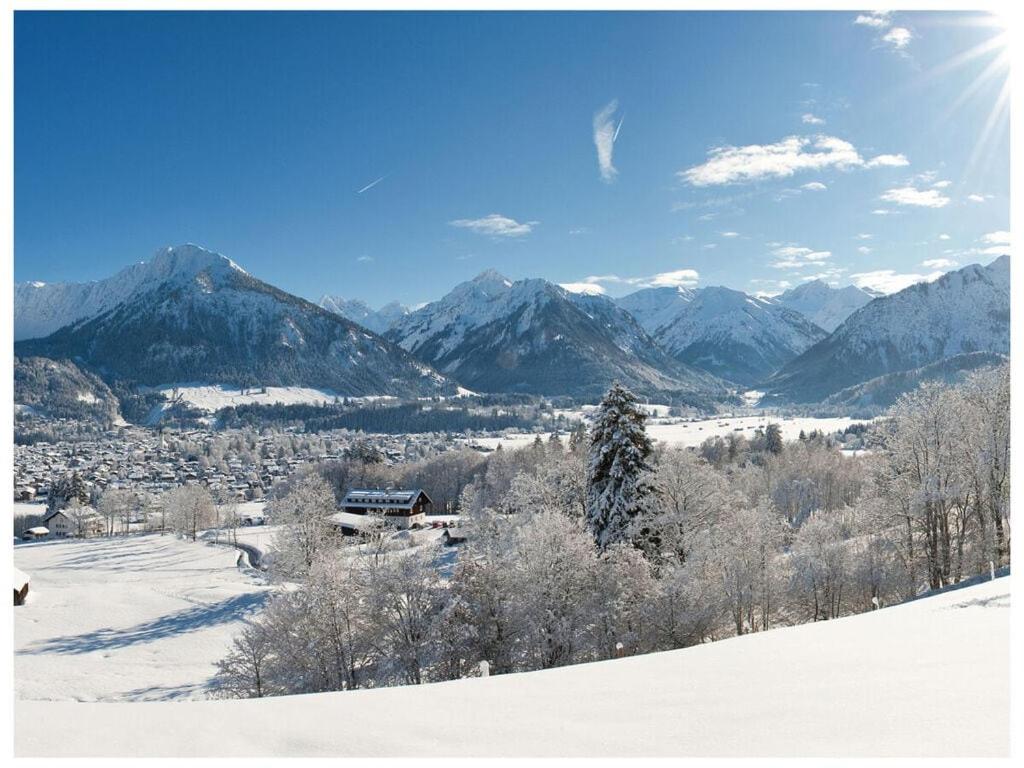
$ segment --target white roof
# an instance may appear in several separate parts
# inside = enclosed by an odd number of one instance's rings
[[[329,517],[330,521],[342,526],[358,531],[364,528],[370,527],[378,523],[382,519],[378,516],[357,514],[344,512],[337,512]]]
[[[26,530],[25,533],[30,533],[34,535],[45,535],[49,534],[49,529],[44,526],[36,526]]]

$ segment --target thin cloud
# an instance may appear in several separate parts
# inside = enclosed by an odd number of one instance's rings
[[[967,196],[967,200],[976,203],[984,203],[990,196],[983,195],[979,194],[970,194]]]
[[[374,261],[374,257],[364,254],[356,258],[356,261],[360,263],[369,263]]]
[[[909,161],[904,154],[882,154],[868,160],[865,164],[865,168],[888,167],[903,167],[909,165]]]
[[[921,266],[935,270],[947,270],[958,266],[958,262],[952,259],[940,258],[933,259],[928,259],[921,262]]]
[[[376,186],[388,177],[385,175],[371,182],[362,188],[355,192],[360,195]]]
[[[824,125],[826,121],[824,119],[817,116],[812,113],[804,113],[801,117],[802,123],[810,125]]]
[[[622,118],[615,126],[613,119],[618,107],[618,99],[614,99],[593,116],[593,139],[596,149],[600,174],[603,181],[611,184],[617,176],[618,172],[613,163],[613,153],[614,145],[622,125]]]
[[[856,17],[853,23],[859,25],[880,29],[888,27],[891,23],[890,17],[891,11],[874,11],[866,14],[861,14]]]
[[[857,251],[863,255],[868,255],[874,250],[870,247],[866,246],[858,246]]]
[[[564,289],[577,293],[605,294],[606,290],[603,283],[629,286],[639,288],[664,287],[693,287],[698,283],[699,277],[697,270],[687,268],[657,273],[652,275],[636,277],[623,277],[613,274],[587,276],[580,281],[560,284]]]
[[[906,48],[913,39],[913,35],[909,29],[902,27],[893,27],[881,38],[883,42],[887,43],[897,50],[902,50]]]
[[[596,283],[578,282],[571,282],[569,283],[559,283],[560,287],[571,293],[591,295],[603,295],[607,293],[606,289],[602,286]]]
[[[903,206],[909,206],[939,208],[946,206],[951,200],[936,188],[921,189],[911,186],[905,186],[887,190],[880,196],[881,200]]]
[[[866,288],[886,294],[895,293],[917,283],[934,281],[945,273],[938,271],[927,274],[905,273],[898,273],[893,270],[878,270],[870,272],[858,273],[849,276],[859,288]]]
[[[825,135],[818,135],[813,137],[789,136],[774,144],[737,146],[728,145],[712,148],[705,163],[677,172],[677,176],[683,181],[695,187],[755,182],[768,179],[787,178],[799,172],[818,171],[833,168],[844,170],[861,167],[872,168],[890,165],[906,165],[909,161],[902,155],[880,155],[866,161],[851,143],[839,138]]]
[[[800,269],[810,266],[824,266],[833,254],[826,250],[816,250],[806,247],[794,245],[787,245],[774,248],[771,253],[776,259],[770,266],[776,269]]]
[[[986,243],[996,245],[1004,245],[1009,246],[1011,241],[1011,236],[1009,231],[995,231],[982,236],[981,240]]]
[[[827,186],[820,182],[810,182],[801,186],[801,189],[808,191],[827,191]]]
[[[736,238],[740,236],[738,232],[732,231],[726,231],[720,233],[721,237],[726,238]]]
[[[490,214],[484,217],[476,219],[459,219],[449,222],[453,227],[468,229],[478,234],[494,237],[511,238],[519,237],[529,234],[539,221],[519,222],[514,219],[498,214]]]

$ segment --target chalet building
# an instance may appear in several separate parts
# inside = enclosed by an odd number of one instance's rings
[[[78,517],[74,519],[64,510],[53,512],[44,518],[43,522],[45,526],[49,527],[51,535],[56,538],[62,538],[80,536],[84,537],[102,535],[105,531],[105,524],[101,516],[90,507],[83,507],[78,513]]]
[[[432,502],[422,489],[409,490],[387,489],[350,489],[341,503],[343,513],[359,515],[375,514],[384,516],[399,528],[405,529],[424,524],[427,512]]]

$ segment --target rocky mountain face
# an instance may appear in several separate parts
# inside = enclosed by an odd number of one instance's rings
[[[853,313],[830,335],[784,366],[768,383],[768,393],[764,402],[819,402],[842,390],[884,375],[923,367],[954,356],[978,352],[1009,355],[1010,313],[1010,285],[1009,256],[1002,256],[986,266],[972,265],[946,274],[933,282],[916,284],[894,294],[877,298]]]
[[[488,271],[456,287],[448,295],[399,320],[385,336],[472,390],[591,397],[600,396],[615,380],[644,395],[671,394],[681,401],[724,396],[726,388],[717,378],[670,358],[631,316],[606,297],[573,294],[552,283],[537,279],[512,281],[493,271]]]
[[[15,354],[74,360],[108,378],[150,385],[178,382],[218,383],[253,386],[303,386],[324,388],[346,396],[373,395],[430,395],[454,391],[455,385],[404,351],[357,324],[252,277],[232,261],[194,245],[162,250],[149,262],[132,266],[113,278],[76,289],[66,285],[52,295],[64,301],[78,292],[91,298],[86,316],[81,308],[68,314],[72,319],[45,337],[17,341]]]

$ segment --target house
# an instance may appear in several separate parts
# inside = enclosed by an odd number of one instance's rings
[[[73,514],[69,509],[54,511],[44,518],[43,523],[51,529],[54,538],[61,538],[78,536],[83,537],[102,535],[106,529],[102,517],[91,507],[79,507]]]
[[[382,515],[390,522],[403,529],[424,524],[427,511],[433,503],[422,489],[407,490],[391,489],[350,489],[342,501],[341,507],[344,513],[359,515],[375,514]]]
[[[22,539],[28,541],[46,538],[50,535],[49,529],[44,526],[37,526],[25,530],[22,534]]]

